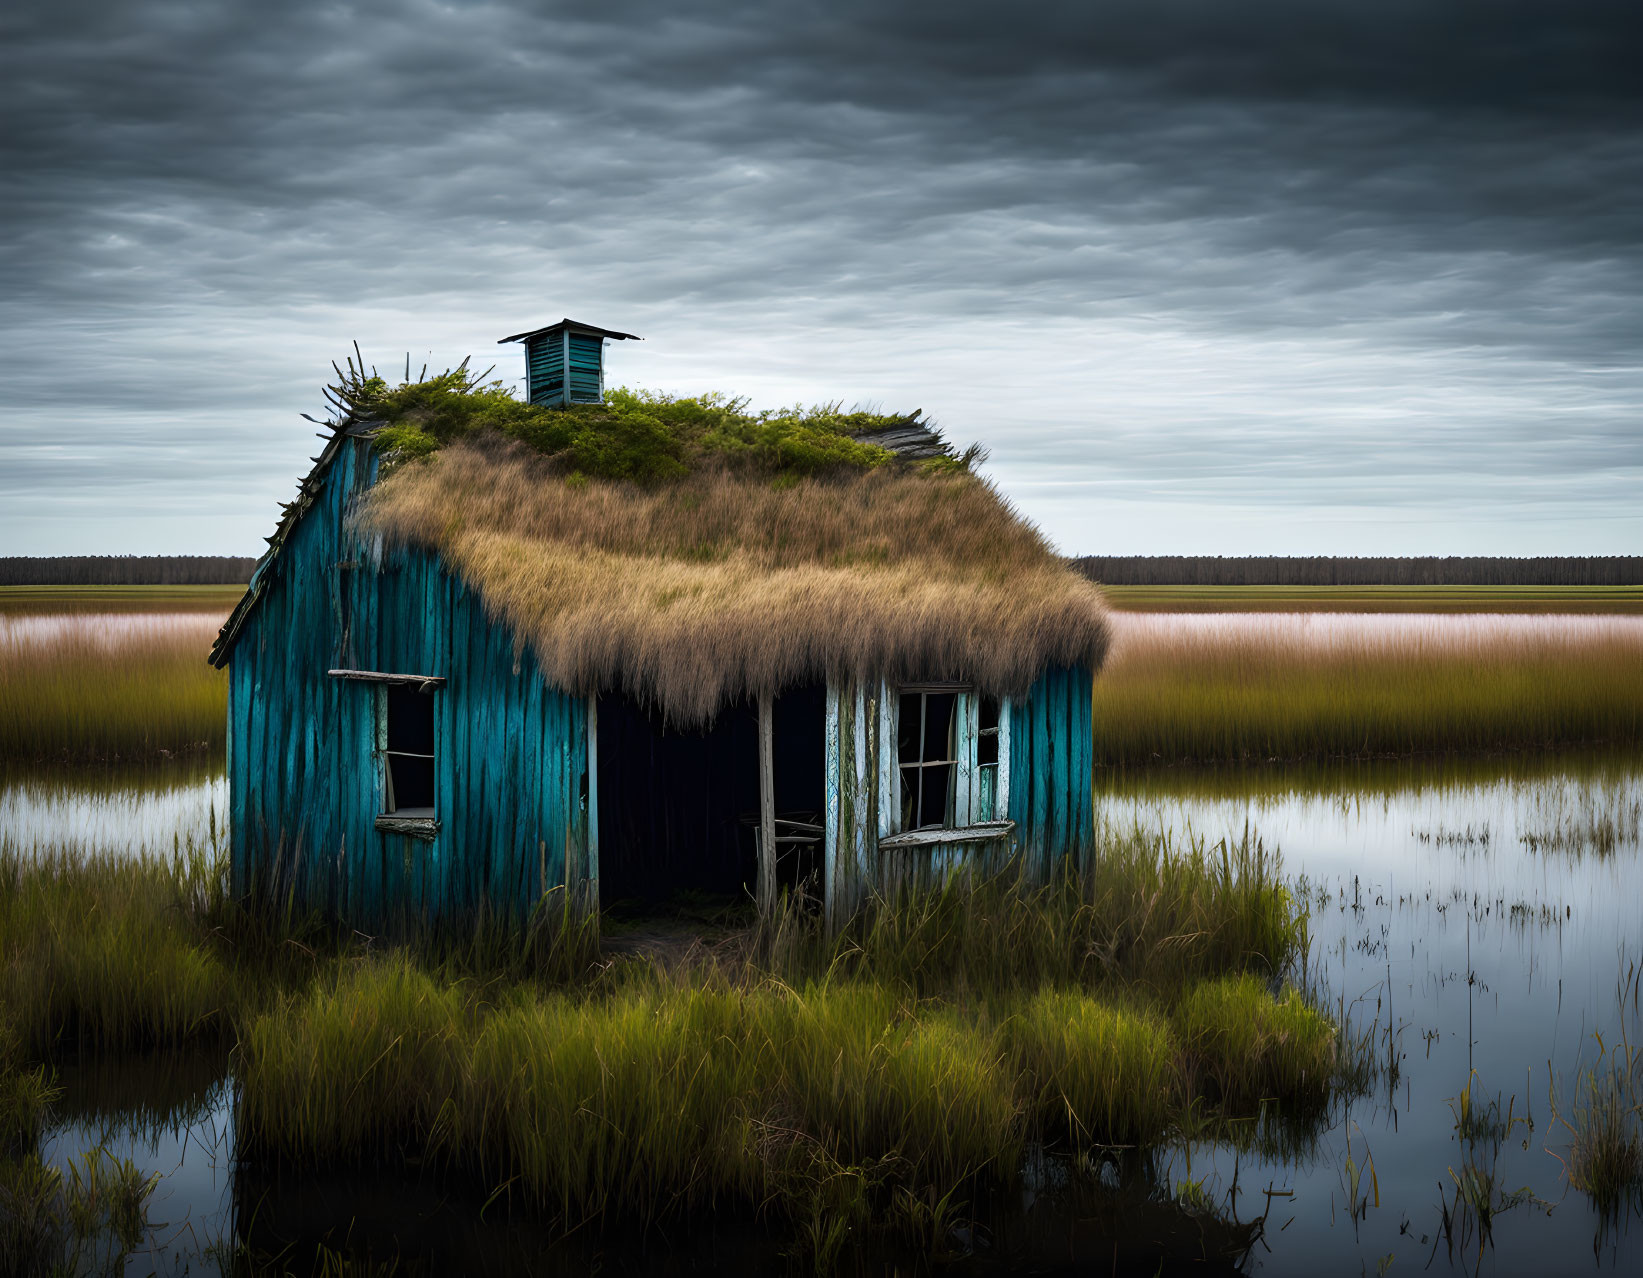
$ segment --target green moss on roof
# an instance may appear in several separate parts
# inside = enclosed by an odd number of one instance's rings
[[[360,378],[345,389],[352,416],[385,422],[377,443],[390,463],[429,456],[445,446],[471,436],[492,432],[519,441],[560,464],[566,473],[646,484],[678,478],[709,467],[799,477],[841,470],[868,471],[895,461],[895,453],[853,437],[910,424],[915,417],[842,410],[836,405],[748,412],[745,401],[713,393],[684,398],[625,388],[608,391],[602,404],[548,408],[520,400],[505,383],[474,381],[463,368],[392,388],[381,377]],[[943,470],[966,468],[970,458],[941,457],[922,465]]]

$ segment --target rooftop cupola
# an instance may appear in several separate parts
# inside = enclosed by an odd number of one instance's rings
[[[547,406],[600,403],[604,389],[603,348],[606,340],[641,340],[633,334],[604,329],[565,318],[553,325],[500,339],[499,344],[523,342],[526,349],[528,398],[531,403]]]

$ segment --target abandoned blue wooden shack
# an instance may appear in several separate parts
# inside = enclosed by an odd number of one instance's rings
[[[837,924],[871,894],[967,863],[1019,860],[1035,875],[1092,849],[1091,689],[1108,640],[1102,600],[917,415],[850,431],[848,444],[873,464],[856,474],[702,472],[655,483],[592,479],[503,439],[472,438],[416,461],[385,445],[393,427],[348,396],[210,657],[230,672],[228,755],[233,881],[239,893],[274,893],[372,927],[400,916],[432,920],[529,913],[561,888],[582,909],[687,890],[751,894],[767,907],[782,890],[804,887]],[[598,432],[605,343],[633,336],[569,321],[508,338],[526,343],[529,401],[588,406],[576,429]],[[841,427],[809,423],[827,445]]]

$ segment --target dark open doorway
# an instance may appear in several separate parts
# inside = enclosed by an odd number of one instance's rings
[[[756,704],[747,700],[726,706],[707,730],[685,731],[664,727],[661,715],[622,695],[605,695],[597,705],[599,858],[600,896],[605,908],[630,909],[660,904],[687,892],[751,902],[756,885],[759,802],[758,714]],[[825,792],[824,757],[825,686],[786,691],[774,701],[773,716],[775,804],[785,831],[821,824]],[[807,837],[801,842],[782,842],[778,848],[777,885],[791,887],[819,872],[821,839]]]

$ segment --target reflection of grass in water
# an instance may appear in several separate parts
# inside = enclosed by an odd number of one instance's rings
[[[1516,1095],[1503,1101],[1501,1094],[1481,1093],[1478,1075],[1474,1070],[1457,1096],[1449,1101],[1462,1151],[1459,1168],[1448,1168],[1454,1194],[1440,1193],[1440,1240],[1446,1243],[1452,1257],[1457,1250],[1463,1253],[1476,1241],[1480,1259],[1484,1248],[1492,1242],[1493,1223],[1498,1216],[1526,1205],[1538,1205],[1549,1211],[1550,1207],[1527,1186],[1508,1191],[1500,1183],[1497,1162],[1501,1145],[1518,1125],[1533,1131],[1531,1118],[1515,1114]]]
[[[0,767],[0,790],[12,788],[41,803],[60,798],[70,801],[92,800],[112,803],[169,796],[179,790],[224,780],[223,758],[208,752],[183,754],[170,759],[161,756],[135,761],[102,760],[69,764],[8,764]]]
[[[1264,760],[1462,750],[1529,749],[1578,742],[1643,743],[1643,631],[1629,618],[1438,618],[1120,616],[1112,655],[1095,684],[1095,742],[1100,761],[1110,764],[1186,760]]]
[[[1338,797],[1344,801],[1380,801],[1438,795],[1463,787],[1506,787],[1517,790],[1573,778],[1598,787],[1620,788],[1633,783],[1643,763],[1643,754],[1635,751],[1563,749],[1490,755],[1431,755],[1394,759],[1320,760],[1252,765],[1229,764],[1097,769],[1096,793],[1174,799],[1220,799],[1248,802],[1256,808],[1289,802],[1297,796]]]
[[[7,1261],[7,1272],[18,1275],[105,1274],[122,1273],[127,1258],[141,1243],[147,1228],[146,1203],[159,1179],[159,1173],[144,1174],[129,1160],[117,1158],[98,1146],[70,1162],[66,1173],[42,1162],[36,1154],[0,1162],[0,1259]]]
[[[210,668],[203,658],[220,620],[209,616],[113,618],[98,616],[37,625],[0,618],[0,761],[131,759],[221,748],[225,735],[227,680],[224,672]]]
[[[1572,793],[1562,788],[1536,792],[1519,841],[1529,852],[1577,857],[1586,855],[1613,856],[1617,851],[1638,846],[1643,829],[1643,795],[1634,787],[1584,781]]]

